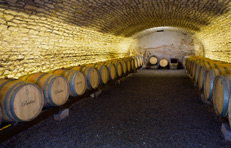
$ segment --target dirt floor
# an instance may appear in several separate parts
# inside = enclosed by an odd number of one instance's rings
[[[62,121],[54,121],[51,117],[0,145],[0,147],[9,148],[18,148],[22,147],[35,148],[49,148],[53,147],[58,148],[75,147],[86,148],[192,148],[200,148],[204,147],[211,148],[231,148],[231,143],[225,141],[220,130],[222,119],[215,114],[212,107],[201,102],[198,90],[193,85],[193,83],[183,70],[142,70],[128,77],[118,85],[113,86],[103,91],[101,95],[97,98],[87,98],[82,100],[74,106],[70,108],[70,116]]]

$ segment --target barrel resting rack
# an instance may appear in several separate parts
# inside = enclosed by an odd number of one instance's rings
[[[16,135],[31,127],[36,124],[37,124],[42,121],[49,117],[58,113],[61,111],[69,108],[80,101],[81,100],[90,96],[97,96],[96,93],[102,91],[110,86],[120,84],[120,82],[133,73],[137,72],[140,68],[136,68],[138,69],[133,70],[129,73],[124,74],[120,77],[115,78],[113,81],[110,81],[106,84],[99,86],[97,89],[89,90],[84,94],[80,96],[74,97],[69,97],[68,101],[63,105],[61,106],[52,107],[48,108],[44,108],[40,115],[31,121],[27,122],[18,122],[4,123],[4,121],[0,127],[0,143],[2,143],[7,140]]]

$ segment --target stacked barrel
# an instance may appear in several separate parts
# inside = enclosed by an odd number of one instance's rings
[[[219,116],[226,117],[229,119],[230,126],[231,128],[231,63],[224,62],[210,59],[204,57],[194,56],[190,56],[186,58],[185,62],[186,70],[190,77],[194,82],[195,85],[198,86],[199,90],[204,96],[204,98],[208,101],[212,102],[214,107],[215,111]]]
[[[143,56],[136,56],[138,57],[133,57],[117,59],[103,62],[65,68],[53,70],[48,73],[41,73],[43,72],[28,74],[30,75],[23,76],[18,79],[0,79],[0,124],[2,119],[5,122],[21,122],[30,121],[37,117],[40,113],[44,107],[49,108],[56,106],[61,106],[65,104],[70,96],[75,97],[83,95],[86,91],[90,91],[96,89],[101,85],[105,85],[109,82],[127,75],[128,74],[135,71],[143,65]]]
[[[160,60],[158,57],[154,55],[153,55],[149,57],[148,66],[148,67],[153,66],[155,66],[157,68],[164,68],[168,67],[169,63],[168,59],[164,58],[160,58]]]

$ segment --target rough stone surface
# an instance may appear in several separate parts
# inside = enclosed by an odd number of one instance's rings
[[[129,56],[129,44],[135,40],[131,37],[137,33],[153,27],[170,26],[186,30],[195,34],[201,41],[194,41],[195,49],[198,49],[196,42],[204,44],[205,50],[205,56],[215,59],[231,62],[230,45],[230,19],[231,15],[230,8],[230,0],[186,0],[182,1],[176,0],[100,0],[93,1],[79,0],[1,0],[0,3],[0,55],[3,72],[0,73],[0,79],[6,76],[17,78],[28,73],[42,71],[46,72],[58,68],[73,66],[80,64],[85,64],[93,62],[109,60],[121,57]],[[15,59],[4,59],[6,54],[9,56],[15,55]],[[18,59],[19,56],[24,56],[24,59]],[[10,65],[14,67],[14,70],[9,69]]]
[[[35,148],[48,147],[97,147],[142,148],[156,147],[157,148],[184,148],[188,147],[195,148],[230,148],[231,144],[225,141],[220,130],[222,120],[214,113],[213,108],[202,103],[197,89],[193,87],[193,83],[188,77],[183,70],[140,70],[140,71],[128,77],[118,85],[113,86],[103,91],[100,97],[94,99],[88,98],[82,100],[77,104],[70,108],[70,117],[60,122],[54,121],[52,117],[48,119],[5,142],[0,147],[9,148],[31,147]]]

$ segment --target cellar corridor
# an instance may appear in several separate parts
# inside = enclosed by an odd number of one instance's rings
[[[141,70],[124,79],[119,85],[114,85],[104,90],[98,98],[85,98],[70,108],[70,116],[61,122],[55,121],[51,117],[32,127],[7,141],[0,146],[6,148],[29,147],[33,148],[58,147],[70,147],[97,148],[109,147],[116,148],[141,148],[160,147],[171,148],[175,147],[180,148],[192,147],[227,148],[231,148],[231,143],[225,142],[220,131],[222,119],[215,115],[212,107],[202,103],[197,89],[193,85],[193,83],[187,75],[184,70]]]

